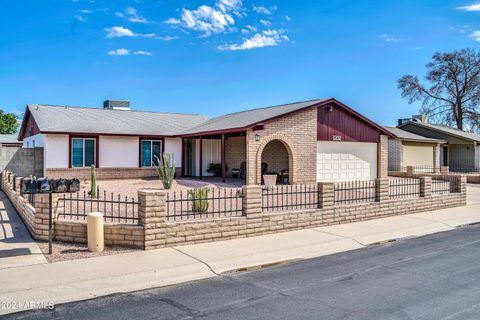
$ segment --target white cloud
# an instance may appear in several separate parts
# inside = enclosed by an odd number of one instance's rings
[[[117,56],[125,56],[130,54],[129,50],[123,48],[119,48],[121,49],[111,50],[107,52],[108,55]]]
[[[77,21],[85,23],[85,21],[86,23],[88,19],[87,18],[80,15],[75,15],[74,17]]]
[[[469,37],[478,42],[480,42],[480,31],[473,31],[469,36]]]
[[[261,19],[260,22],[262,25],[267,26],[271,26],[272,24],[271,22],[267,20]]]
[[[268,8],[264,6],[259,6],[253,5],[252,10],[257,13],[262,14],[270,15],[275,11],[277,10],[277,6],[274,6],[270,8]]]
[[[386,34],[382,34],[382,35],[377,36],[387,42],[399,42],[403,41],[403,39]]]
[[[172,36],[166,35],[168,36],[158,36],[154,38],[156,39],[165,41],[169,41],[174,40],[180,38],[177,36]]]
[[[140,34],[136,33],[129,29],[123,27],[115,26],[116,27],[106,28],[105,29],[106,33],[107,32],[106,38],[127,37],[153,37],[157,36],[153,33],[147,34]]]
[[[460,6],[456,8],[457,10],[470,11],[480,11],[480,3],[475,3],[477,4],[473,4],[465,6]]]
[[[137,50],[139,51],[134,51],[133,54],[136,55],[151,56],[153,55],[153,53],[148,51]]]
[[[285,18],[287,21],[291,21],[291,17],[289,16],[285,16]]]
[[[251,32],[256,32],[257,30],[257,28],[251,25],[246,25],[245,27],[241,29],[241,33],[243,34],[247,34]]]
[[[115,15],[119,17],[127,19],[129,22],[138,23],[147,23],[148,21],[146,18],[138,14],[137,10],[135,8],[131,7],[127,7],[124,12],[116,12]]]
[[[180,19],[170,18],[164,22],[173,25],[180,25],[187,29],[193,30],[201,32],[205,36],[209,36],[213,34],[221,33],[227,31],[232,30],[235,23],[234,15],[239,17],[243,16],[242,0],[218,0],[214,6],[202,5],[193,10],[183,8]]]
[[[256,48],[267,47],[272,46],[276,46],[284,41],[289,41],[288,37],[284,35],[285,31],[283,30],[266,30],[260,33],[256,33],[253,37],[246,39],[240,44],[230,44],[218,46],[217,48],[222,51],[229,51],[250,50]]]
[[[86,9],[82,9],[78,11],[82,12],[80,13],[88,14],[92,12],[91,10]]]

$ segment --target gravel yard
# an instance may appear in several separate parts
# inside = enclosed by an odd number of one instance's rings
[[[136,249],[125,248],[121,247],[105,247],[104,252],[100,253],[95,253],[88,251],[88,248],[86,244],[73,243],[69,243],[54,241],[52,247],[53,251],[51,255],[48,254],[48,242],[37,241],[38,245],[43,253],[48,262],[56,262],[79,259],[89,258],[110,255],[125,253],[135,251]]]

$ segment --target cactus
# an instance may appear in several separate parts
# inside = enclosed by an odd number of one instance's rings
[[[154,164],[160,179],[162,182],[165,189],[170,189],[173,183],[175,175],[175,167],[173,154],[167,153],[162,153],[160,160],[156,155],[155,157],[158,163],[158,166]]]
[[[91,167],[91,188],[90,192],[91,198],[96,198],[97,196],[96,176],[96,172],[95,165],[92,164]]]
[[[188,198],[192,201],[192,211],[194,212],[198,212],[202,213],[207,212],[209,207],[209,203],[207,197],[210,190],[206,187],[201,187],[203,188],[198,188],[192,189],[187,191]]]

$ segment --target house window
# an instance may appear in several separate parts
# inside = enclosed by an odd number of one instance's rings
[[[88,167],[95,163],[95,143],[96,143],[95,139],[87,138],[73,138],[72,141],[72,167]]]
[[[162,148],[162,141],[152,140],[141,140],[141,166],[144,167],[151,167],[154,165],[158,165],[158,160],[160,157],[161,152]]]

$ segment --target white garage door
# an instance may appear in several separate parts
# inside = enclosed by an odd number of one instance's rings
[[[345,142],[333,142],[321,141],[317,143],[317,181],[321,182],[330,181],[359,180],[370,180],[377,178],[377,143]]]

